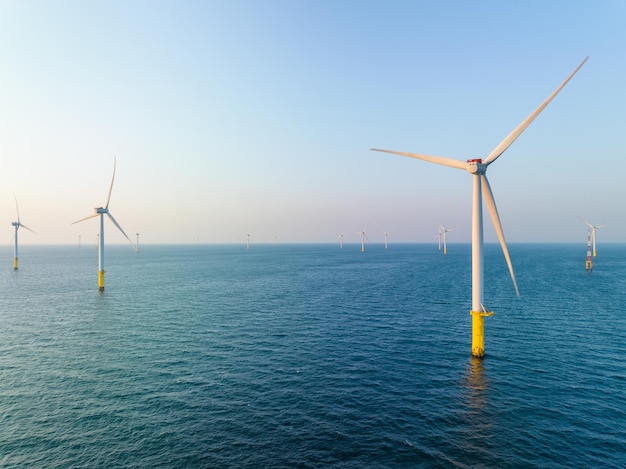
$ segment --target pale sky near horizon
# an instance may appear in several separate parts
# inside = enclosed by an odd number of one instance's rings
[[[10,242],[16,217],[13,193],[18,198],[22,223],[37,232],[20,231],[20,244],[64,244],[96,242],[97,219],[71,225],[105,203],[116,156],[117,173],[109,209],[131,238],[141,232],[141,243],[244,243],[248,232],[252,242],[337,242],[342,231],[346,243],[360,243],[359,231],[366,227],[370,243],[383,243],[383,231],[389,232],[389,242],[434,242],[439,222],[454,230],[448,237],[449,243],[470,241],[471,179],[466,172],[404,157],[370,151],[371,147],[465,159],[484,157],[555,89],[587,55],[588,62],[516,142],[489,169],[488,174],[508,242],[586,242],[586,228],[578,216],[605,227],[598,231],[598,242],[626,242],[626,140],[626,1],[365,1],[361,0],[87,1],[0,0],[0,237]],[[111,223],[106,223],[106,243],[126,242]],[[495,233],[485,210],[485,241],[496,242]]]

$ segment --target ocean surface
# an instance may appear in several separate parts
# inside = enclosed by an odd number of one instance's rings
[[[468,244],[449,244],[446,257],[433,245],[368,245],[362,254],[359,245],[291,245],[158,246],[144,245],[136,255],[129,246],[106,246],[106,291],[97,292],[97,251],[95,246],[21,246],[19,271],[12,270],[12,247],[0,247],[0,468],[241,468],[626,468],[626,245],[599,244],[593,272],[585,272],[586,243],[575,244],[511,244],[510,250],[521,294],[517,299],[499,245],[485,246],[485,306],[496,313],[485,321],[485,359],[471,358],[471,252]]]

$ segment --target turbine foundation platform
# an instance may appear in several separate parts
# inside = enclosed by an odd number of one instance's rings
[[[472,356],[480,358],[484,357],[484,317],[491,316],[495,313],[487,311],[470,311],[472,318]]]

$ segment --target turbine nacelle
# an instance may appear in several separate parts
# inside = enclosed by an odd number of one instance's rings
[[[108,213],[108,208],[98,207],[96,208],[94,208],[94,213],[97,214],[103,214]]]
[[[477,174],[481,175],[485,174],[488,164],[482,163],[482,159],[478,158],[479,159],[471,159],[467,160],[467,171],[472,174]]]

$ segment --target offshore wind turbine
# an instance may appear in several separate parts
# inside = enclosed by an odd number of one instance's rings
[[[483,304],[483,281],[484,277],[483,268],[483,221],[482,202],[484,198],[506,260],[516,293],[519,297],[519,292],[508,250],[495,202],[486,174],[487,169],[525,130],[580,69],[587,60],[588,56],[578,66],[552,94],[540,105],[505,138],[498,144],[484,160],[479,158],[464,161],[445,157],[377,149],[372,150],[385,152],[414,158],[437,164],[467,171],[472,175],[473,183],[472,214],[472,308],[470,312],[472,316],[472,355],[478,357],[484,357],[484,317],[493,315],[493,312],[487,311]]]
[[[340,240],[340,249],[344,248],[343,247],[343,239],[344,235],[342,231],[338,236]]]
[[[11,223],[14,227],[14,260],[13,264],[14,270],[18,270],[18,231],[20,227],[22,227],[34,233],[34,231],[23,224],[22,224],[20,220],[19,209],[16,197],[14,193],[14,197],[16,206],[17,217],[17,221]]]
[[[390,235],[386,232],[383,232],[384,236],[384,249],[387,249],[388,247],[388,235]]]
[[[580,219],[590,228],[591,232],[591,239],[593,250],[593,257],[596,257],[596,230],[605,226],[604,224],[595,226],[590,223],[581,217],[579,216]]]
[[[114,165],[113,174],[109,191],[105,207],[98,207],[94,208],[94,213],[71,224],[75,224],[95,217],[100,217],[100,231],[98,235],[98,286],[100,291],[104,291],[104,276],[105,272],[104,267],[104,215],[107,215],[111,221],[127,239],[129,241],[135,252],[137,252],[137,248],[119,224],[111,214],[108,209],[113,187],[116,169],[116,159],[114,159]]]
[[[360,247],[362,248],[361,251],[363,254],[364,250],[365,240],[367,239],[366,230],[366,228],[365,228],[361,231],[356,233],[361,235],[362,246]]]
[[[447,253],[447,237],[446,233],[451,231],[455,231],[453,229],[447,230],[444,226],[440,224],[440,227],[439,232],[443,242],[443,254],[446,255]]]
[[[592,234],[591,230],[588,230],[587,245],[586,269],[588,271],[594,270],[593,269],[593,261],[591,249],[592,239]]]

